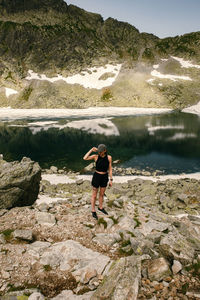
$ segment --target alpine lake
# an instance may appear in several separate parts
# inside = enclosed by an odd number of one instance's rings
[[[82,160],[85,153],[91,148],[101,143],[106,144],[108,148],[108,153],[113,156],[113,161],[119,160],[118,167],[129,168],[129,167],[141,170],[147,170],[152,172],[156,170],[160,171],[164,174],[175,174],[200,172],[200,117],[197,115],[179,112],[174,112],[152,115],[143,115],[106,118],[95,118],[73,117],[49,119],[29,119],[10,121],[0,121],[0,151],[6,161],[20,160],[24,156],[29,157],[33,160],[38,162],[42,168],[48,168],[53,165],[59,167],[81,172],[90,162]]]

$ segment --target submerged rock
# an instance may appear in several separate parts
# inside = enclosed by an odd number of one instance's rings
[[[24,157],[20,162],[14,161],[16,162],[11,162],[1,161],[0,166],[0,209],[5,209],[20,206],[27,206],[31,205],[36,201],[39,191],[39,186],[41,178],[41,169],[38,163],[31,161],[31,159]]]

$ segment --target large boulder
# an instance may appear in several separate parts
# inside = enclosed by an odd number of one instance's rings
[[[163,256],[169,260],[169,261],[173,260],[177,260],[182,263],[180,264],[186,265],[192,263],[195,255],[195,251],[194,246],[193,244],[188,242],[185,237],[181,235],[178,231],[174,230],[172,231],[174,232],[169,232],[167,235],[162,238],[159,245],[159,249]]]
[[[140,283],[141,277],[141,260],[134,256],[125,257],[115,262],[111,265],[110,270],[108,274],[91,298],[91,300],[105,299],[116,300],[125,300],[127,299],[132,300],[136,300],[138,295],[138,291]]]
[[[20,162],[16,161],[12,162],[7,162],[3,160],[0,160],[0,209],[8,209],[14,207],[28,206],[33,204],[38,197],[40,180],[41,180],[41,169],[38,163],[31,161],[31,159],[24,157]]]

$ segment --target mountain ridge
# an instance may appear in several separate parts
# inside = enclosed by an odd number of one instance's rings
[[[24,91],[20,94],[6,99],[4,89],[0,88],[1,105],[13,105],[19,107],[43,107],[43,100],[35,100],[36,95],[38,99],[54,97],[51,104],[56,102],[55,106],[74,107],[79,106],[78,101],[86,106],[96,103],[107,106],[108,102],[101,102],[102,95],[95,91],[86,90],[76,86],[65,86],[61,88],[47,82],[27,81],[28,70],[32,70],[39,74],[43,73],[52,78],[59,74],[65,77],[75,74],[79,74],[92,67],[101,67],[107,64],[122,64],[119,80],[125,80],[123,84],[127,91],[121,87],[116,88],[118,95],[111,91],[109,104],[118,105],[131,105],[158,106],[165,103],[167,107],[182,105],[184,107],[190,101],[179,99],[178,104],[168,98],[176,99],[182,97],[182,90],[187,86],[180,81],[175,88],[174,83],[165,80],[166,86],[161,88],[163,82],[157,82],[161,85],[157,88],[149,85],[148,90],[153,100],[153,89],[157,91],[155,99],[159,98],[163,100],[147,101],[141,95],[141,89],[147,89],[146,79],[148,81],[153,66],[160,63],[164,66],[160,69],[167,68],[175,75],[183,73],[187,77],[194,75],[194,80],[189,87],[190,91],[195,90],[194,98],[199,92],[197,87],[192,87],[198,80],[198,71],[183,69],[177,61],[172,61],[171,56],[183,58],[200,64],[200,32],[162,39],[152,34],[140,33],[138,29],[129,23],[110,18],[103,20],[101,15],[89,12],[73,5],[68,5],[62,0],[32,0],[28,1],[20,0],[0,0],[0,86]],[[53,93],[41,96],[42,91],[34,96],[33,90],[45,87],[48,92],[49,88]],[[163,59],[168,60],[169,67],[163,65]],[[31,105],[29,101],[31,97],[35,99]],[[141,99],[137,103],[132,99]],[[142,82],[135,84],[142,77]],[[14,103],[10,103],[11,99],[15,99]],[[123,98],[128,98],[124,103]],[[63,89],[66,95],[63,96]],[[88,103],[88,96],[91,100]]]

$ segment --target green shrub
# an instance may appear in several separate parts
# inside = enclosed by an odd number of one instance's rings
[[[107,89],[104,89],[102,95],[101,100],[106,101],[108,101],[113,97],[110,89],[109,88],[105,88]]]

